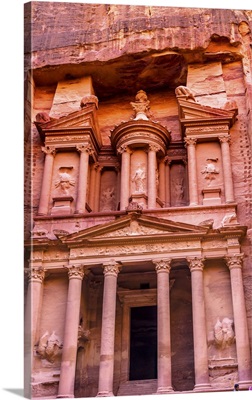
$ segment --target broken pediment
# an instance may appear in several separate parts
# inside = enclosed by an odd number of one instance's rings
[[[177,240],[183,237],[203,235],[207,233],[209,227],[203,226],[197,226],[153,217],[145,216],[128,215],[112,222],[90,228],[85,229],[76,233],[61,237],[62,242],[69,245],[71,244],[75,245],[76,244],[85,242],[89,243],[107,241],[113,239],[113,244],[115,240],[118,241],[132,238],[133,240],[142,239],[146,240],[164,236],[172,240]]]
[[[192,92],[191,92],[189,88],[181,86],[177,88],[175,92],[177,97],[179,113],[179,118],[183,132],[187,126],[200,125],[206,126],[219,124],[226,125],[229,129],[235,122],[238,111],[235,103],[227,102],[223,108],[216,108],[204,105],[197,103]]]
[[[97,103],[94,101],[89,103],[88,99],[82,99],[81,103],[80,110],[72,112],[59,118],[52,118],[45,113],[38,113],[36,116],[36,121],[34,121],[43,142],[44,142],[46,137],[50,136],[50,137],[58,134],[63,135],[75,134],[79,134],[83,133],[83,130],[92,134],[92,135],[100,147],[102,142],[98,123],[98,119],[96,115]]]

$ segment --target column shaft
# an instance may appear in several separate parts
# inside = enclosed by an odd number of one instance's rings
[[[170,162],[167,158],[166,160],[165,167],[165,176],[166,180],[165,185],[165,205],[166,207],[170,207],[171,203],[170,186]]]
[[[51,147],[47,146],[42,148],[42,151],[46,154],[45,159],[43,175],[43,176],[40,199],[38,213],[40,215],[44,215],[48,214],[49,201],[50,197],[51,185],[53,170],[53,166],[55,153],[55,149]]]
[[[78,340],[78,333],[80,309],[82,280],[84,275],[83,266],[70,266],[68,268],[69,282],[65,323],[65,330],[64,335],[60,377],[58,394],[57,398],[74,398],[74,387],[76,363]]]
[[[80,153],[79,176],[78,186],[77,197],[76,212],[79,213],[83,213],[86,211],[86,207],[87,185],[88,176],[89,158],[89,154],[90,154],[92,150],[90,146],[91,145],[80,145],[76,147],[78,148],[77,149]]]
[[[127,147],[123,147],[125,148],[120,149],[121,155],[122,153],[121,172],[121,179],[120,200],[120,210],[125,210],[128,205],[129,201],[130,189],[129,183],[130,175],[130,151]]]
[[[116,263],[112,262],[104,265],[104,282],[103,305],[102,320],[101,343],[100,363],[99,378],[98,392],[97,396],[102,397],[113,396],[113,385],[114,363],[114,352],[115,330],[116,301],[117,276],[120,269]]]
[[[251,369],[251,361],[249,341],[248,328],[246,310],[245,300],[244,295],[242,275],[242,262],[243,254],[239,254],[227,257],[225,257],[230,270],[232,297],[235,330],[236,344],[238,367],[238,371],[239,381],[240,385],[244,385],[244,388],[247,388],[250,383],[250,386],[252,382]]]
[[[225,197],[226,203],[230,203],[234,202],[234,197],[233,184],[231,166],[230,150],[229,145],[230,137],[229,135],[227,136],[223,136],[219,137],[219,138],[221,145],[222,160],[223,170],[224,179]]]
[[[157,300],[158,322],[158,376],[157,393],[167,393],[173,391],[171,383],[171,359],[170,324],[170,303],[169,280],[170,264],[171,260],[155,260],[157,276]]]
[[[193,138],[186,138],[185,141],[187,145],[188,159],[188,166],[189,190],[190,204],[191,206],[198,205],[198,192],[197,177],[196,156],[196,143],[197,139]]]
[[[98,166],[96,176],[95,187],[95,191],[94,208],[95,212],[98,212],[100,207],[100,189],[101,177],[102,167],[100,166]]]
[[[165,204],[165,199],[166,195],[165,188],[166,184],[165,173],[165,162],[163,159],[159,164],[159,192],[158,196],[163,203]]]
[[[158,149],[157,146],[151,145],[149,146],[148,155],[148,209],[156,208],[156,199],[157,195],[156,180],[156,153]]]
[[[94,210],[95,212],[95,196],[97,195],[96,188],[97,167],[97,164],[93,164],[91,169],[90,178],[90,183],[89,200],[89,205],[93,212]]]
[[[208,363],[207,340],[206,326],[205,309],[204,293],[203,278],[203,260],[199,258],[195,257],[193,258],[188,258],[190,270],[191,270],[192,294],[192,302],[193,324],[194,350],[195,383],[195,387],[194,390],[199,390],[207,388],[210,388],[209,380]]]

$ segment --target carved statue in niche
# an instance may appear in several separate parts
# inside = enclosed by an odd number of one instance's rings
[[[135,193],[143,193],[145,190],[145,186],[146,176],[143,164],[140,164],[137,168],[134,175],[132,179],[132,183],[133,182],[135,187],[134,192]]]
[[[230,318],[225,317],[221,322],[219,318],[218,319],[214,327],[214,337],[215,345],[223,350],[230,346],[230,345],[234,343],[235,339],[235,336],[233,328],[233,320],[229,319]]]
[[[218,162],[218,158],[209,158],[205,161],[207,161],[207,164],[201,172],[203,175],[204,173],[204,178],[206,179],[208,187],[210,185],[215,178],[216,174],[219,174],[219,169],[215,166],[214,162]]]
[[[113,209],[115,200],[115,191],[113,187],[108,187],[102,192],[101,199],[101,209],[102,211],[111,210]]]
[[[51,363],[53,363],[62,348],[63,345],[59,338],[55,333],[55,331],[53,331],[51,336],[47,330],[42,336],[39,341],[36,352],[40,355],[42,359],[45,359]]]
[[[182,178],[178,178],[173,181],[174,185],[174,189],[176,200],[180,202],[181,201],[183,200],[184,196],[184,179]]]
[[[55,183],[55,187],[59,189],[63,195],[69,195],[69,192],[72,186],[73,187],[75,185],[75,181],[72,178],[70,173],[73,168],[74,167],[60,167],[59,170],[59,178]]]

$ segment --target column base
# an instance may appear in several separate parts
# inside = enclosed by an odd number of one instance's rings
[[[159,387],[157,390],[156,394],[165,394],[169,393],[174,392],[174,389],[170,386],[166,387]]]
[[[70,394],[65,394],[67,395],[57,395],[56,399],[57,398],[74,398],[74,395]]]
[[[200,384],[196,384],[194,387],[193,391],[206,391],[212,388],[212,386],[208,383],[204,383]]]
[[[102,392],[97,392],[99,393],[95,396],[98,397],[114,397],[114,396],[113,392],[105,391],[100,391]]]
[[[239,389],[242,390],[246,389],[247,390],[251,385],[252,387],[252,380],[246,380],[244,381],[240,381],[236,382],[239,384]]]

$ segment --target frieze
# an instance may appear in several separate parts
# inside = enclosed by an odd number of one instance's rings
[[[66,136],[48,137],[50,138],[47,137],[47,142],[74,142],[86,140],[86,133],[82,133],[84,134],[80,136],[74,136],[70,135]]]
[[[220,132],[220,131],[224,132],[228,132],[228,125],[217,125],[211,126],[213,125],[209,126],[199,126],[187,128],[186,129],[187,134],[190,133],[195,133],[200,132],[198,133],[210,132],[214,133],[215,132]],[[211,123],[212,124],[212,120]]]

